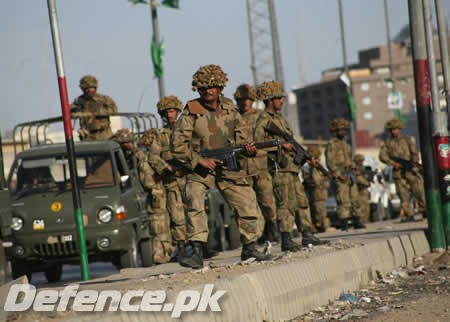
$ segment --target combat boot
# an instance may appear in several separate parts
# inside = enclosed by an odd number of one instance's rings
[[[341,219],[341,223],[340,227],[342,231],[348,231],[348,220],[346,217],[345,219]]]
[[[280,240],[280,236],[278,226],[276,221],[274,222],[267,222],[267,231],[268,241],[273,242],[279,242]]]
[[[281,250],[284,251],[288,251],[295,252],[301,250],[301,246],[297,244],[292,240],[289,232],[282,232],[281,235]]]
[[[323,242],[319,239],[319,238],[312,233],[308,231],[306,231],[302,233],[302,246],[308,247],[307,246],[310,244],[314,245],[312,246],[319,245]]]
[[[192,250],[193,248],[193,252],[191,256],[184,256],[179,260],[179,264],[184,267],[189,267],[195,269],[203,268],[203,245],[201,242],[195,241],[194,240]]]
[[[353,218],[353,228],[356,229],[365,229],[366,227],[362,222],[361,224],[360,218],[355,216]]]
[[[241,260],[246,260],[250,258],[255,258],[256,261],[262,261],[271,260],[272,258],[271,254],[266,255],[256,249],[255,242],[250,242],[252,243],[246,244],[244,245],[242,249],[241,256]]]
[[[179,241],[177,241],[177,255],[176,257],[178,262],[180,263],[180,261],[184,256],[185,258],[185,251],[186,249],[185,245],[185,241],[181,240]]]

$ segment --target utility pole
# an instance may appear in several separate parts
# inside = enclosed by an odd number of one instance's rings
[[[450,104],[449,63],[449,59],[447,31],[445,16],[445,10],[441,0],[435,0],[435,8],[436,14],[440,48],[440,54],[443,78],[444,82],[444,92],[446,103],[446,108],[443,114],[447,113],[447,124],[448,122],[448,111]],[[436,150],[438,157],[438,165],[440,182],[440,188],[442,204],[444,228],[447,245],[447,249],[450,249],[450,197],[447,192],[450,190],[450,182],[442,179],[447,175],[450,174],[450,162],[448,153],[439,153]],[[448,135],[442,146],[449,149]]]
[[[255,87],[264,81],[275,80],[284,83],[284,78],[282,68],[281,55],[274,2],[273,0],[247,0],[247,9],[250,49],[252,74]]]
[[[81,204],[80,192],[78,184],[78,174],[75,160],[75,156],[71,117],[69,106],[67,87],[64,69],[62,52],[58,22],[56,8],[56,0],[47,0],[53,45],[57,74],[64,128],[66,145],[68,154],[68,158],[71,181],[73,205],[80,253],[80,261],[82,280],[89,280],[89,275],[88,260],[84,227],[83,214]]]
[[[433,252],[441,252],[445,250],[445,241],[442,221],[441,204],[439,190],[439,186],[433,146],[433,132],[432,127],[430,90],[428,60],[425,42],[425,36],[423,6],[423,0],[408,0],[411,38],[412,46],[415,87],[420,144],[422,160],[425,191],[426,195],[428,224],[430,233],[430,245]]]
[[[394,74],[392,58],[391,38],[390,33],[390,25],[389,20],[388,7],[387,0],[384,0],[384,13],[385,17],[386,35],[387,41],[388,55],[389,69],[390,73],[390,77],[392,84],[391,93],[395,92],[395,85]]]
[[[153,36],[154,44],[158,47],[156,48],[160,48],[161,44],[160,39],[159,25],[158,21],[157,8],[158,4],[156,0],[151,0],[149,3],[150,7],[152,23],[153,32]],[[163,73],[156,78],[158,78],[159,98],[161,99],[165,96],[164,77]]]
[[[344,73],[348,80],[347,89],[347,100],[350,96],[352,100],[353,98],[352,81],[350,76],[347,62],[347,58],[345,37],[344,22],[343,15],[342,0],[338,0],[339,18],[341,38],[342,55],[343,59],[343,65]],[[350,121],[350,136],[352,151],[354,155],[356,148],[355,130],[356,128],[356,120],[355,122],[356,114],[356,110],[354,118],[351,108],[349,101],[348,107],[351,120]]]

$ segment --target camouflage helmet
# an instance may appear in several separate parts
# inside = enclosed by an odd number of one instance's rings
[[[86,75],[80,79],[79,86],[82,90],[93,87],[97,88],[98,86],[98,81],[95,76],[90,75]]]
[[[133,136],[132,132],[128,129],[124,128],[117,130],[115,134],[113,135],[111,139],[119,143],[124,143],[133,142]]]
[[[404,124],[401,119],[397,118],[394,118],[385,123],[385,128],[391,129],[396,128],[400,129],[404,128]]]
[[[177,96],[165,96],[159,101],[157,105],[158,112],[161,116],[165,110],[171,109],[175,109],[181,112],[183,108],[183,104],[182,103],[178,98]]]
[[[249,99],[253,101],[256,100],[256,96],[255,89],[251,86],[247,84],[240,84],[242,85],[238,86],[234,94],[234,98],[235,100],[242,99]]]
[[[263,101],[268,100],[275,98],[285,97],[286,95],[283,88],[283,84],[279,82],[273,80],[271,81],[263,82],[262,84],[258,86],[257,91],[257,98]]]
[[[225,87],[228,80],[227,75],[222,69],[219,65],[210,64],[208,65],[202,66],[194,73],[192,83],[192,88],[194,92],[200,88],[219,87]]]
[[[313,158],[318,159],[320,158],[322,152],[321,151],[320,147],[318,146],[310,146],[309,148],[308,146],[308,151],[311,155]]]
[[[330,124],[330,131],[336,131],[342,129],[348,129],[350,125],[348,121],[342,118],[337,118],[339,119],[334,119]]]
[[[354,157],[354,161],[357,163],[359,163],[364,162],[365,158],[364,155],[360,154],[356,154]]]
[[[147,147],[151,145],[153,141],[153,133],[154,129],[147,129],[142,135],[139,140],[139,146],[143,147]]]

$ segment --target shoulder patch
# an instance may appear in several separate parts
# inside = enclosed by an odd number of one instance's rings
[[[192,100],[187,103],[187,108],[191,114],[196,114],[205,115],[207,111],[200,103],[198,100]]]

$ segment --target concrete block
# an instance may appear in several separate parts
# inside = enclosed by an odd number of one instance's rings
[[[399,237],[402,245],[405,252],[406,260],[407,265],[411,265],[413,263],[413,259],[415,254],[414,249],[412,245],[412,243],[408,235],[400,235]]]
[[[28,278],[24,275],[1,286],[0,289],[0,322],[7,321],[7,319],[8,313],[4,311],[4,306],[10,289],[13,285],[20,284],[29,284],[28,279]]]
[[[394,267],[398,267],[406,265],[406,257],[401,243],[399,237],[394,237],[389,239],[388,238],[387,242],[392,253],[394,258]]]
[[[431,251],[429,243],[427,239],[424,231],[420,231],[415,232],[412,232],[408,234],[412,244],[415,254],[415,255],[420,256],[430,252]]]

